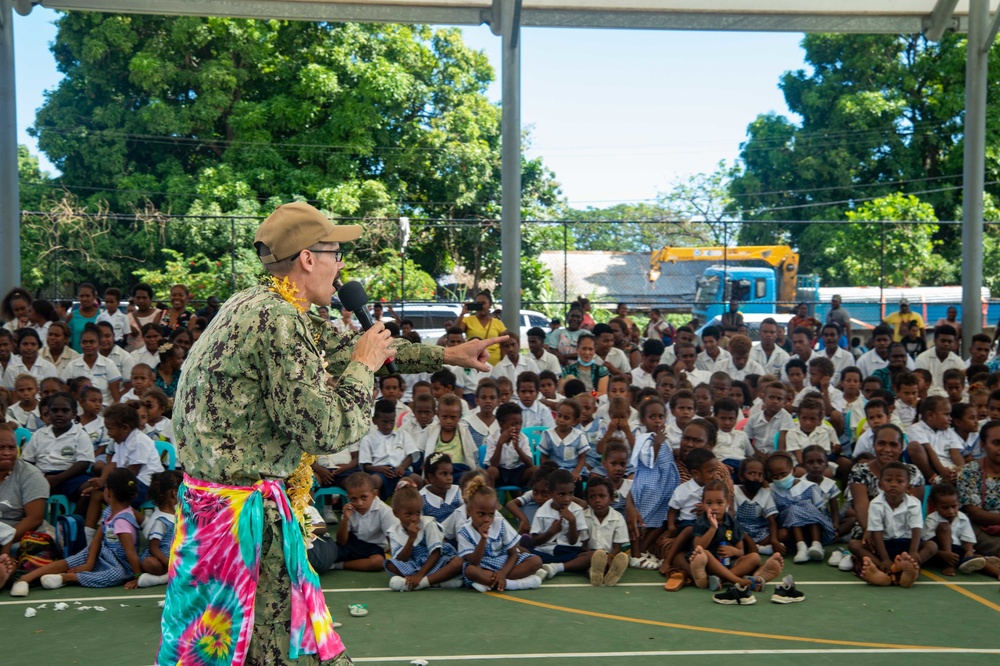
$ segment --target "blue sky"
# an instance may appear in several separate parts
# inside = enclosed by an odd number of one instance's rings
[[[672,32],[535,29],[522,32],[522,123],[531,127],[531,156],[542,156],[561,184],[564,194],[574,207],[598,206],[651,199],[677,180],[698,172],[711,172],[720,160],[735,160],[748,125],[760,112],[789,113],[776,83],[784,71],[803,67],[800,34]],[[55,37],[55,12],[36,6],[29,17],[14,16],[19,141],[37,153],[37,145],[26,132],[44,98],[44,91],[55,87],[61,77],[48,47]],[[486,26],[463,29],[468,45],[486,51],[497,72],[498,83],[490,89],[490,98],[499,100],[500,41]],[[55,171],[42,155],[43,169]]]

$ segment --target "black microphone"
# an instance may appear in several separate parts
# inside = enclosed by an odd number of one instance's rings
[[[360,282],[354,281],[349,281],[338,288],[337,294],[344,309],[351,311],[355,315],[364,331],[370,330],[374,323],[366,307],[369,301],[368,296]],[[387,360],[384,364],[390,374],[399,373],[394,361]]]

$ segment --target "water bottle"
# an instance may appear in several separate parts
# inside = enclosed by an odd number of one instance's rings
[[[720,562],[724,567],[729,568],[730,566],[730,557],[726,556],[718,558]],[[727,541],[721,541],[719,545],[721,549],[721,547],[729,546]]]

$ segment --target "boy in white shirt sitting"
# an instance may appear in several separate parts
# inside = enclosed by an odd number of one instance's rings
[[[962,453],[965,444],[955,431],[951,429],[951,407],[947,397],[939,396],[928,396],[920,405],[921,420],[909,427],[906,432],[909,441],[907,449],[911,462],[916,465],[931,485],[943,480],[955,484],[959,470],[964,464]]]
[[[419,450],[416,444],[404,430],[393,431],[396,413],[395,405],[390,400],[378,400],[375,404],[375,411],[373,420],[375,428],[360,441],[358,462],[364,471],[371,474],[375,488],[381,496],[388,498],[394,493],[396,486],[403,477],[412,474],[412,463],[419,459]],[[419,488],[420,482],[417,477],[415,483]]]
[[[383,571],[388,531],[399,523],[392,511],[378,496],[374,476],[363,472],[355,472],[345,482],[349,503],[345,505],[343,513],[344,517],[338,528],[336,537],[338,554],[333,568],[360,571]],[[383,411],[383,423],[390,413]]]
[[[792,454],[796,458],[795,476],[805,476],[806,470],[803,465],[802,453],[805,448],[811,445],[820,446],[828,455],[830,462],[835,463],[834,468],[844,464],[848,473],[853,461],[842,455],[842,447],[833,427],[823,421],[824,406],[818,399],[807,398],[800,403],[798,425],[784,433],[784,446],[780,448]],[[828,467],[823,476],[833,478],[833,470]]]
[[[938,483],[931,488],[929,503],[937,509],[928,515],[925,521],[922,536],[923,541],[934,541],[938,548],[937,557],[943,562],[942,574],[946,576],[955,576],[957,567],[963,574],[981,571],[995,580],[1000,576],[1000,568],[983,557],[975,553],[976,537],[969,517],[961,511],[957,488],[949,483]]]
[[[539,389],[539,379],[537,374],[533,372],[523,372],[517,378],[516,390],[522,412],[522,428],[538,426],[543,426],[547,428],[555,428],[555,421],[550,410],[538,401]]]

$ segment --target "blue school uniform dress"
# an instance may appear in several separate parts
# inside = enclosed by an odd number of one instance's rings
[[[139,525],[130,507],[111,517],[111,507],[106,507],[102,514],[103,540],[99,555],[92,571],[77,573],[77,579],[80,586],[99,588],[110,587],[123,584],[134,578],[134,572],[126,557],[125,551],[115,530],[125,528],[132,532],[134,543],[138,544]],[[66,559],[67,568],[72,568],[86,564],[89,557],[89,547]]]
[[[403,550],[409,538],[408,532],[398,523],[390,529],[388,535],[391,558],[385,565],[388,572],[388,564],[390,560],[402,576],[410,576],[416,574],[426,563],[432,553],[438,549],[441,554],[439,560],[427,574],[435,573],[457,555],[455,548],[443,540],[443,533],[438,523],[431,516],[421,516],[421,528],[412,546],[410,560],[400,560],[397,556],[399,552]]]
[[[597,451],[597,445],[605,431],[600,420],[594,418],[589,425],[580,425],[576,427],[586,436],[589,447],[586,459],[586,466],[589,470],[601,466],[601,456]]]
[[[541,505],[537,503],[534,499],[533,493],[527,492],[518,497],[514,500],[519,504],[522,512],[523,512],[529,523],[532,523],[537,512]]]
[[[144,522],[144,531],[147,541],[159,539],[159,551],[165,556],[169,558],[169,553],[175,530],[175,516],[156,509],[149,519]],[[140,561],[151,556],[151,552],[147,546],[140,556]]]
[[[589,451],[589,445],[586,435],[580,430],[575,428],[563,439],[557,434],[555,429],[551,428],[543,432],[539,446],[539,450],[562,469],[572,472],[576,468],[580,454]],[[587,469],[585,466],[581,472],[581,477],[587,477]]]
[[[797,481],[789,490],[785,491],[772,484],[770,490],[776,506],[779,512],[779,524],[785,528],[801,527],[816,524],[821,526],[823,544],[830,544],[834,539],[835,535],[831,519],[821,508],[826,505],[826,500],[817,485],[803,478]]]
[[[752,499],[747,496],[740,485],[734,487],[734,502],[736,509],[736,518],[743,531],[757,543],[770,537],[769,518],[779,513],[770,490],[766,488],[760,488]]]
[[[463,504],[460,489],[457,485],[454,485],[446,491],[444,499],[430,491],[429,486],[425,486],[419,491],[423,499],[423,505],[422,512],[424,516],[429,516],[439,523],[443,523],[446,520]]]
[[[519,543],[520,535],[506,520],[495,518],[489,531],[483,556],[478,567],[492,571],[498,571],[505,565],[509,557],[508,551]],[[473,553],[482,537],[475,528],[470,518],[460,528],[458,532],[458,555],[464,558]],[[529,552],[519,552],[515,566],[532,556]],[[463,564],[463,576],[469,563]],[[469,585],[473,582],[466,577]]]
[[[653,434],[645,433],[636,436],[636,444],[632,454],[631,462],[636,470],[631,490],[633,501],[647,528],[657,528],[666,521],[670,500],[674,491],[681,484],[680,475],[675,463],[672,450],[666,440],[661,444],[658,455],[654,455]]]

